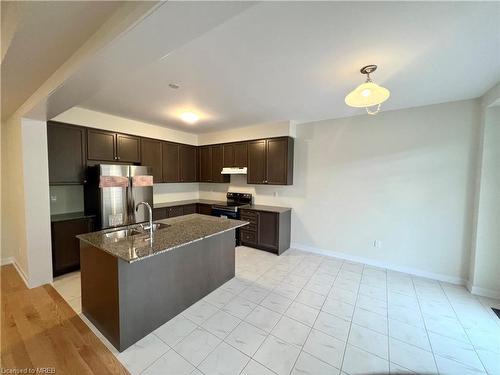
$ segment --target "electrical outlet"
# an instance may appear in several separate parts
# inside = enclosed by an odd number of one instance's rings
[[[382,246],[382,241],[378,240],[374,240],[373,245],[373,247],[377,248],[381,248]]]

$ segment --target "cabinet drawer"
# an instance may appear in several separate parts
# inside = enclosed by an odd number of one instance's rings
[[[258,217],[257,213],[250,212],[246,211],[248,212],[242,212],[240,216],[242,221],[247,221],[256,226],[258,225]]]
[[[257,230],[257,224],[250,222],[250,224],[245,226],[244,229],[244,230],[249,231],[256,232]],[[249,220],[245,220],[243,221],[247,221]]]
[[[240,233],[242,242],[247,243],[256,244],[257,242],[257,232],[255,232],[244,230],[242,229]]]

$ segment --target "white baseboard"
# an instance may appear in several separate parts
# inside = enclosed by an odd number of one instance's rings
[[[296,243],[292,243],[291,248],[310,252],[318,254],[342,259],[354,262],[363,263],[369,265],[388,269],[394,271],[406,273],[416,276],[427,278],[449,283],[460,285],[465,285],[467,280],[457,277],[429,272],[409,267],[396,265],[368,258],[351,255],[341,252],[323,249],[302,244]]]
[[[468,281],[466,286],[467,288],[471,293],[472,294],[484,297],[495,299],[500,299],[500,291],[491,289],[478,287],[473,285],[469,282]]]
[[[21,268],[17,263],[15,258],[14,258],[12,263],[15,268],[28,289],[30,289],[27,276]]]
[[[14,263],[14,258],[12,257],[5,257],[7,258],[2,258],[0,262],[0,264],[1,266]]]

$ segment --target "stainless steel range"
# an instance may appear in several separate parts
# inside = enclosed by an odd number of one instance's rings
[[[226,204],[214,205],[212,207],[212,215],[215,216],[225,217],[238,219],[240,217],[238,209],[250,205],[252,202],[252,194],[246,193],[228,192],[226,196],[227,199]]]
[[[226,196],[227,198],[226,204],[214,205],[212,207],[212,215],[217,216],[235,219],[240,219],[240,214],[239,209],[247,206],[251,205],[252,201],[252,194],[246,193],[228,192]],[[235,240],[236,246],[240,246],[240,231],[238,227],[235,232],[236,237]]]

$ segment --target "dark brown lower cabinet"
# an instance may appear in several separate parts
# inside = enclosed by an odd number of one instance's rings
[[[168,218],[167,209],[168,208],[154,208],[153,211],[153,220],[160,220]]]
[[[291,219],[291,211],[289,210],[282,212],[265,211],[248,209],[241,209],[241,220],[248,221],[250,224],[242,228],[240,234],[240,238],[241,244],[271,252],[280,255],[290,247]]]
[[[180,216],[196,213],[197,211],[197,203],[190,204],[177,206],[157,208],[153,208],[153,220],[160,220]]]
[[[76,235],[92,232],[94,227],[94,222],[93,218],[83,218],[64,221],[51,222],[52,246],[53,276],[56,276],[76,270],[80,269],[80,245],[79,241],[76,237]]]
[[[211,215],[212,211],[212,205],[208,204],[198,203],[197,206],[197,213],[207,215]]]

